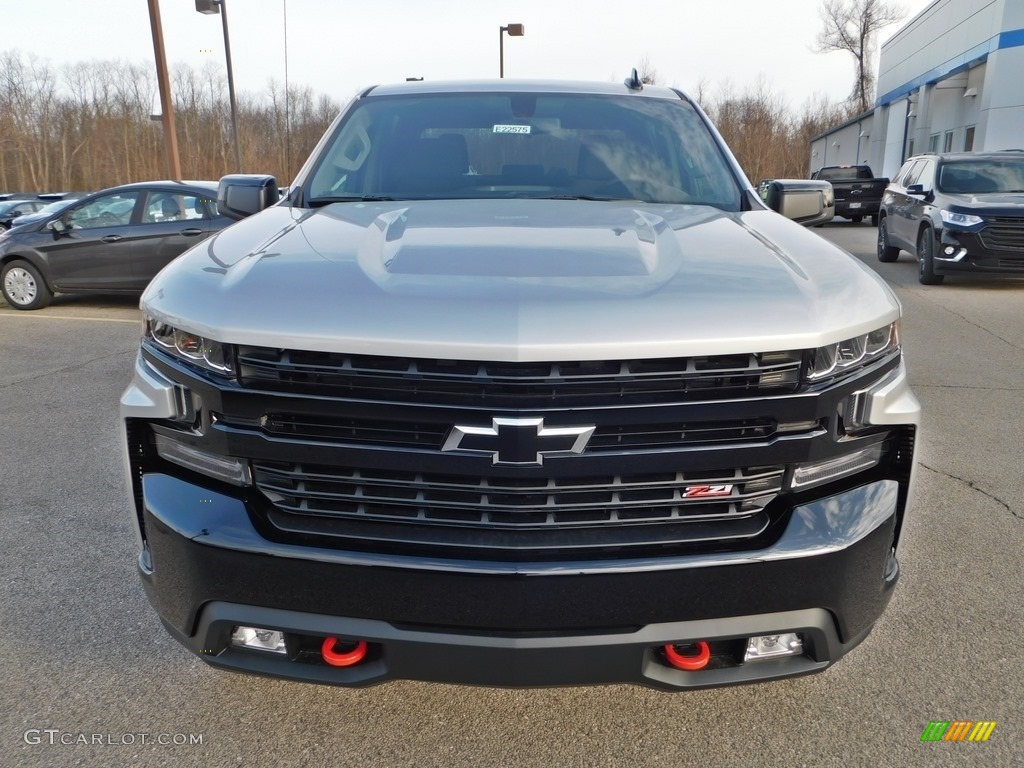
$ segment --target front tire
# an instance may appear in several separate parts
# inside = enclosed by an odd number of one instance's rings
[[[926,227],[919,234],[917,245],[917,255],[919,263],[919,282],[924,285],[938,285],[943,282],[944,276],[935,273],[934,264],[934,258],[935,238],[930,228]]]
[[[871,224],[873,227],[877,227],[879,222],[879,214],[875,214],[871,216]]]
[[[13,308],[19,310],[33,310],[42,308],[50,304],[53,295],[39,271],[27,261],[15,260],[5,265],[0,273],[0,292],[7,303]]]
[[[895,262],[899,258],[900,249],[890,245],[888,237],[887,224],[885,217],[881,217],[878,227],[877,250],[877,257],[880,262]]]

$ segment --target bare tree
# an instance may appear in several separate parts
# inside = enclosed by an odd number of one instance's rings
[[[905,13],[903,8],[883,0],[824,0],[820,13],[824,27],[817,37],[816,51],[820,53],[843,51],[850,53],[856,61],[857,76],[850,100],[856,102],[860,112],[866,111],[873,99],[875,79],[872,67],[876,33],[883,28],[904,19]]]
[[[656,85],[660,84],[658,71],[652,66],[648,56],[645,55],[639,62],[638,73],[641,83],[648,85]]]

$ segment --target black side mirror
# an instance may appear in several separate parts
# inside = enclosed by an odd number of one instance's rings
[[[925,191],[923,185],[919,184],[911,184],[906,189],[906,193],[909,195],[914,195],[925,196]]]
[[[219,214],[238,220],[258,212],[277,202],[280,198],[276,178],[268,175],[242,174],[232,174],[221,178],[218,186],[217,205]]]
[[[46,228],[51,231],[57,236],[61,236],[65,234],[70,230],[61,217],[47,223]]]

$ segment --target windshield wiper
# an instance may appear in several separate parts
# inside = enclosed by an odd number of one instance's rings
[[[531,195],[529,199],[564,200],[602,201],[611,201],[634,200],[634,198],[603,196],[587,195],[583,194],[573,195],[565,194],[567,195],[535,196]]]
[[[378,195],[364,195],[360,196],[342,196],[320,197],[314,198],[309,201],[311,206],[325,205],[340,202],[370,202],[395,201],[393,197]]]

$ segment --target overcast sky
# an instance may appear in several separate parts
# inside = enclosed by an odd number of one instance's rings
[[[838,100],[849,95],[853,81],[853,60],[847,53],[815,54],[811,49],[821,25],[817,0],[514,0],[227,0],[236,86],[239,90],[262,91],[271,78],[285,79],[284,9],[287,5],[289,80],[344,102],[364,85],[399,81],[411,76],[436,79],[497,77],[499,26],[514,23],[525,24],[525,37],[505,38],[505,73],[507,77],[620,80],[646,56],[662,82],[693,92],[702,80],[716,93],[729,84],[735,93],[757,83],[759,76],[794,108],[816,93]],[[3,22],[0,50],[34,54],[56,65],[71,61],[120,58],[142,63],[154,60],[146,0],[0,0]],[[224,49],[220,17],[196,14],[194,0],[160,0],[168,62],[201,66],[211,61],[223,67]],[[898,0],[911,17],[928,5],[931,0]],[[900,29],[898,24],[882,32],[880,43]]]

